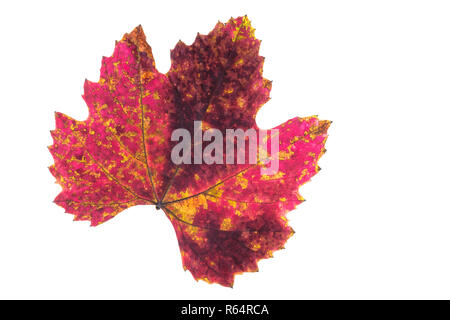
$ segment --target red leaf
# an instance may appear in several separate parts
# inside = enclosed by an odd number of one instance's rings
[[[100,79],[97,83],[86,81],[83,96],[89,108],[89,117],[84,121],[77,121],[61,113],[56,113],[56,128],[52,133],[54,144],[49,148],[56,163],[49,168],[63,190],[55,199],[56,203],[75,216],[75,220],[90,220],[93,227],[110,219],[126,208],[136,205],[150,204],[162,209],[173,224],[179,243],[184,268],[190,270],[195,278],[232,287],[235,274],[257,270],[257,261],[272,256],[272,252],[281,248],[294,231],[288,225],[285,215],[303,201],[297,190],[318,171],[317,161],[323,153],[330,121],[321,121],[315,117],[291,119],[268,134],[268,150],[271,150],[271,137],[278,134],[279,152],[258,153],[257,164],[175,164],[171,159],[171,151],[177,142],[170,139],[174,129],[185,128],[194,136],[194,120],[202,121],[202,130],[217,128],[226,136],[226,129],[253,129],[259,134],[255,121],[256,112],[269,98],[271,82],[263,78],[262,71],[264,58],[258,55],[260,41],[254,37],[254,30],[246,16],[217,24],[208,35],[199,35],[189,47],[180,41],[171,52],[172,67],[166,75],[156,71],[151,49],[140,26],[117,43],[112,57],[103,58]],[[269,166],[264,159],[279,159],[279,171],[273,175],[261,174],[261,168]],[[246,150],[246,161],[249,157],[250,150]]]

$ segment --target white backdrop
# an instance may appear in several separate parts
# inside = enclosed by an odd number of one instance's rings
[[[450,213],[448,201],[450,164],[448,123],[450,118],[450,2],[444,1],[203,1],[75,1],[71,4],[60,2],[0,2],[1,139],[0,176],[0,298],[165,298],[280,299],[303,298],[450,298]],[[46,168],[54,162],[46,147],[52,143],[49,131],[54,128],[54,110],[60,111],[80,120],[87,118],[88,110],[81,97],[84,79],[98,81],[101,57],[112,55],[114,41],[142,23],[160,71],[167,72],[170,64],[169,51],[179,39],[191,44],[197,32],[208,33],[218,21],[248,14],[262,43],[261,54],[266,57],[264,76],[274,81],[270,100],[256,117],[260,127],[270,128],[296,116],[318,115],[323,119],[333,120],[326,153],[319,163],[323,170],[299,190],[307,201],[287,216],[296,233],[286,244],[286,250],[274,253],[275,258],[259,262],[260,272],[237,276],[233,289],[195,281],[189,273],[183,271],[175,234],[167,218],[152,206],[132,207],[101,226],[92,229],[87,222],[72,222],[73,217],[51,202],[61,189]]]

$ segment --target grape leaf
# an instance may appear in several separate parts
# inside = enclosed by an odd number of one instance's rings
[[[75,216],[73,220],[89,220],[94,227],[110,219],[127,208],[137,205],[154,205],[163,211],[173,224],[179,244],[184,268],[190,271],[195,279],[232,287],[235,274],[258,270],[257,261],[271,257],[273,252],[281,248],[293,233],[285,215],[303,201],[297,189],[319,171],[317,161],[325,151],[324,146],[330,121],[319,120],[316,116],[292,119],[276,127],[279,143],[277,152],[269,152],[263,156],[259,149],[257,164],[174,164],[170,154],[177,142],[171,140],[174,129],[185,128],[194,135],[194,120],[202,121],[202,134],[209,128],[216,128],[225,134],[227,129],[253,129],[260,132],[255,122],[256,112],[269,98],[272,83],[262,76],[264,58],[259,55],[260,40],[255,38],[249,19],[245,16],[220,23],[207,35],[198,34],[194,42],[189,46],[180,41],[171,52],[171,69],[165,74],[159,73],[155,67],[152,51],[140,26],[117,42],[112,57],[103,57],[99,82],[85,81],[83,97],[89,109],[89,117],[84,121],[78,121],[60,113],[55,113],[56,129],[51,132],[54,143],[49,148],[54,160],[50,170],[63,190],[53,201]],[[269,166],[267,160],[277,157],[280,171],[271,175],[262,173],[261,168]],[[272,133],[267,136],[267,145],[271,144]]]

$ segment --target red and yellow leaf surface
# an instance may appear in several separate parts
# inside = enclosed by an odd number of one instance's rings
[[[198,35],[192,45],[188,46],[180,41],[171,52],[172,65],[167,75],[157,72],[151,49],[140,26],[117,42],[112,56],[102,60],[101,74],[98,82],[85,81],[83,97],[89,107],[89,115],[86,121],[78,121],[60,113],[56,113],[56,129],[51,132],[54,142],[50,149],[55,162],[49,169],[63,189],[54,201],[78,220],[89,220],[93,226],[103,223],[129,207],[137,205],[154,205],[165,213],[173,225],[178,239],[184,268],[190,271],[195,278],[231,287],[236,274],[258,270],[257,263],[260,259],[271,257],[273,252],[281,248],[293,233],[284,216],[304,200],[298,193],[298,188],[318,172],[317,161],[324,152],[324,147],[330,122],[320,120],[316,117],[294,118],[277,127],[279,135],[279,152],[270,156],[279,158],[279,173],[272,175],[261,174],[261,167],[268,165],[261,161],[256,164],[187,164],[175,165],[171,160],[171,151],[176,142],[170,141],[174,129],[185,128],[193,132],[193,120],[202,120],[204,129],[216,128],[224,132],[228,129],[259,130],[255,122],[256,113],[269,98],[271,83],[262,76],[264,58],[259,55],[260,40],[256,39],[248,17],[242,17],[218,24],[208,35]]]

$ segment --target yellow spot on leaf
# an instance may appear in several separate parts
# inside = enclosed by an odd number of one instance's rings
[[[241,97],[240,97],[237,99],[237,103],[240,108],[244,107],[245,103],[245,99],[244,99]]]
[[[238,175],[237,177],[236,175],[236,184],[241,186],[242,189],[246,189],[248,186],[248,180],[243,177],[242,175]]]
[[[270,180],[282,178],[285,174],[284,172],[280,171],[279,172],[273,175],[262,175],[261,180]]]
[[[232,227],[231,218],[227,218],[223,219],[223,220],[221,224],[220,229],[221,230],[227,231],[232,229]]]
[[[236,208],[237,204],[236,201],[230,200],[228,200],[229,205],[235,208]]]

